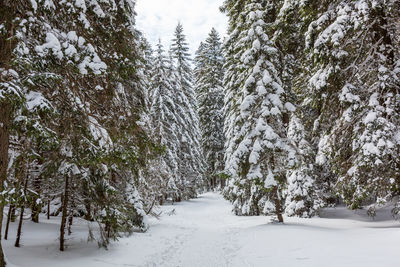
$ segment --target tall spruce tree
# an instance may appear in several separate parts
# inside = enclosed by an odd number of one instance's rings
[[[177,186],[179,175],[178,163],[179,159],[178,156],[180,147],[179,138],[178,140],[179,125],[176,112],[177,110],[175,102],[174,88],[169,76],[166,56],[164,55],[164,51],[160,41],[157,47],[154,63],[152,83],[152,92],[151,94],[152,104],[150,112],[153,123],[152,130],[157,133],[155,140],[164,147],[165,151],[159,163],[164,171],[164,176],[162,180],[164,191],[162,198],[167,194],[174,198],[180,197],[180,193]],[[154,170],[158,172],[160,170]]]
[[[21,173],[9,169],[10,179],[16,176],[19,186],[39,188],[45,183],[52,184],[51,189],[62,194],[53,194],[52,200],[62,203],[59,210],[62,214],[60,230],[60,249],[64,251],[65,230],[70,228],[74,216],[81,216],[98,222],[100,226],[100,242],[105,246],[121,232],[129,232],[135,227],[146,229],[144,208],[137,190],[137,171],[144,166],[150,141],[137,122],[145,108],[141,79],[141,55],[138,51],[139,35],[135,28],[134,13],[134,1],[73,1],[56,2],[47,0],[43,1],[1,1],[1,41],[2,63],[0,95],[7,121],[2,122],[8,130],[1,133],[3,157],[7,158],[8,150],[7,144],[10,134],[17,145],[11,167],[26,166]],[[32,199],[39,204],[43,196],[36,195],[25,197],[21,209]],[[4,196],[8,197],[15,183],[8,183]],[[7,164],[2,160],[1,177],[5,179]],[[20,144],[28,144],[24,150],[20,149]]]
[[[201,136],[201,142],[205,159],[207,164],[206,169],[206,176],[212,189],[218,186],[224,187],[224,180],[220,180],[219,175],[223,170],[224,166],[223,160],[224,154],[224,140],[223,125],[224,121],[223,110],[224,101],[223,88],[223,81],[224,71],[223,67],[224,61],[222,51],[222,44],[219,35],[215,29],[213,28],[205,42],[200,44],[195,60],[195,75],[196,79],[195,86],[197,100],[199,107],[199,112]]]
[[[227,140],[226,165],[226,172],[230,177],[226,195],[233,203],[235,214],[243,215],[276,214],[280,222],[283,222],[282,211],[283,200],[281,191],[286,183],[286,170],[289,165],[288,155],[293,153],[287,142],[284,121],[285,114],[294,106],[289,103],[285,103],[285,93],[278,68],[279,64],[278,51],[271,39],[278,6],[274,1],[262,1],[250,0],[248,1],[226,1],[224,7],[230,19],[230,38],[227,42],[227,73],[225,81],[226,93],[226,108],[227,120],[225,131]]]
[[[186,37],[183,33],[183,26],[179,23],[176,28],[171,48],[171,53],[173,60],[173,66],[176,78],[175,91],[175,103],[177,107],[177,113],[179,125],[179,131],[178,135],[180,142],[179,155],[178,153],[179,160],[178,164],[180,181],[177,186],[183,194],[183,197],[188,198],[196,196],[197,189],[204,185],[203,176],[204,160],[199,138],[200,138],[199,121],[197,110],[198,109],[193,86],[193,75],[190,63],[188,43],[186,41]]]
[[[350,208],[357,208],[366,203],[384,203],[399,194],[398,159],[399,144],[397,139],[399,120],[399,80],[397,68],[398,60],[398,40],[395,21],[399,20],[398,1],[376,1],[360,0],[318,4],[309,3],[302,6],[307,20],[311,19],[306,34],[306,51],[311,68],[311,75],[305,80],[310,97],[308,103],[317,111],[318,115],[316,127],[320,133],[317,156],[317,163],[329,166],[336,178],[332,181],[335,190]],[[374,206],[371,206],[370,214],[374,215]]]
[[[323,193],[322,180],[320,177],[324,176],[316,165],[315,160],[316,152],[313,145],[313,136],[310,130],[313,126],[313,114],[302,102],[308,95],[303,92],[300,80],[303,74],[304,51],[305,43],[304,30],[308,28],[307,21],[302,19],[302,15],[301,2],[293,0],[284,0],[279,12],[276,22],[276,31],[274,35],[275,42],[280,49],[280,57],[282,81],[285,88],[287,100],[296,105],[296,109],[292,108],[293,112],[289,119],[287,131],[288,140],[295,149],[295,165],[291,168],[287,170],[287,187],[285,205],[285,213],[289,216],[311,217],[317,213],[320,208],[324,206],[326,197]]]

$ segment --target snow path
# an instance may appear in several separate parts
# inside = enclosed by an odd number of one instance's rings
[[[394,221],[386,214],[378,214],[378,218],[374,221],[366,217],[363,211],[353,212],[342,208],[326,210],[323,214],[323,218],[303,219],[287,217],[284,225],[268,224],[269,217],[236,217],[231,212],[231,205],[215,193],[206,193],[197,199],[161,207],[163,214],[161,220],[151,219],[151,229],[146,233],[137,233],[130,237],[124,238],[112,245],[108,251],[98,249],[96,244],[87,242],[87,227],[83,224],[74,225],[74,233],[67,242],[69,246],[65,253],[58,252],[58,217],[48,221],[43,218],[41,224],[35,224],[28,221],[24,223],[24,233],[22,239],[23,247],[19,249],[12,247],[14,241],[16,222],[11,225],[9,241],[3,241],[7,258],[14,264],[21,267],[100,267],[123,266],[173,267],[180,266],[188,267],[261,266],[398,266],[398,240],[400,239],[399,222]],[[175,214],[168,216],[173,209]]]

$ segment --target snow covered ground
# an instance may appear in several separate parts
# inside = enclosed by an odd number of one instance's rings
[[[13,223],[10,229],[9,241],[3,241],[5,252],[10,262],[21,267],[100,267],[123,266],[186,266],[190,267],[253,266],[399,266],[400,223],[393,220],[389,214],[379,213],[374,221],[367,217],[364,211],[353,212],[342,208],[325,210],[320,218],[307,219],[287,218],[284,225],[269,224],[269,217],[237,217],[230,213],[231,205],[216,193],[206,193],[197,199],[177,204],[160,207],[163,212],[161,220],[151,219],[151,229],[146,233],[136,233],[112,245],[108,251],[98,248],[96,243],[87,243],[87,226],[83,223],[74,226],[72,235],[67,242],[69,246],[64,254],[58,251],[58,235],[59,227],[58,218],[53,218],[49,221],[43,218],[41,224],[34,224],[27,220],[24,224],[21,249],[13,246],[17,223]]]

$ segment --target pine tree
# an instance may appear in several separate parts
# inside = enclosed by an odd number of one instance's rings
[[[301,1],[285,0],[280,8],[276,23],[276,31],[274,35],[274,39],[280,50],[280,69],[282,77],[282,81],[286,92],[286,100],[296,105],[296,109],[292,107],[293,112],[288,121],[287,134],[288,140],[296,152],[294,156],[295,165],[291,168],[287,170],[287,187],[285,203],[285,213],[289,216],[310,217],[316,214],[320,208],[324,206],[324,195],[321,191],[320,178],[322,176],[315,164],[315,156],[316,152],[313,145],[312,123],[313,115],[303,102],[308,95],[304,94],[303,87],[300,81],[303,74],[302,65],[304,61],[304,48],[305,44],[304,32],[307,28],[307,22],[302,19],[303,11]]]
[[[200,45],[195,61],[196,67],[195,72],[196,80],[195,87],[197,100],[199,107],[200,128],[202,136],[201,142],[205,159],[207,163],[206,175],[209,181],[211,188],[216,188],[218,183],[223,188],[223,180],[220,181],[219,174],[223,171],[224,165],[223,161],[224,149],[223,145],[225,141],[223,131],[223,124],[224,120],[223,111],[223,80],[224,72],[223,67],[224,61],[221,48],[222,44],[219,36],[215,29],[212,29],[206,41]]]
[[[295,149],[296,147],[296,162],[295,166],[287,171],[287,191],[285,203],[285,212],[288,216],[311,217],[318,213],[319,209],[324,206],[316,181],[314,165],[315,155],[306,135],[307,133],[301,120],[297,116],[293,115],[290,119],[288,131],[288,138]]]
[[[179,160],[178,164],[179,176],[179,182],[177,186],[182,193],[184,198],[190,198],[196,196],[197,191],[203,184],[203,170],[204,160],[199,139],[200,135],[199,124],[199,120],[197,112],[197,102],[195,98],[195,93],[193,87],[193,76],[190,64],[189,50],[185,35],[183,33],[183,28],[181,24],[178,24],[175,31],[175,38],[172,40],[171,53],[173,60],[174,71],[176,72],[175,97],[175,103],[177,107],[177,114],[179,126],[179,133],[178,137],[180,141],[180,146],[178,156]]]
[[[0,1],[0,111],[2,115],[0,117],[0,189],[1,193],[0,206],[0,220],[3,221],[3,213],[5,202],[5,197],[4,187],[7,176],[9,156],[9,151],[10,131],[12,127],[12,123],[14,116],[14,111],[21,103],[23,94],[23,90],[18,72],[14,70],[14,62],[13,51],[18,43],[13,38],[16,33],[15,27],[18,10],[18,6],[25,7],[24,3],[17,1],[12,2],[4,1]],[[4,267],[6,264],[1,244],[2,224],[0,226],[0,266]]]
[[[234,204],[234,210],[237,215],[277,214],[279,222],[282,222],[282,196],[281,192],[286,182],[285,172],[288,166],[288,155],[291,150],[286,140],[286,130],[284,124],[284,114],[288,112],[293,105],[285,103],[285,93],[277,66],[279,66],[278,51],[268,34],[272,31],[277,8],[272,1],[244,1],[239,17],[230,15],[231,37],[235,40],[227,42],[227,66],[228,72],[225,79],[227,120],[225,134],[227,139],[226,168],[227,174],[231,177],[226,195]],[[225,1],[225,10],[236,12],[238,4],[234,5],[229,1]]]
[[[294,86],[298,99],[298,106],[295,121],[291,121],[294,140],[303,151],[308,151],[301,156],[294,173],[299,173],[294,177],[295,185],[291,189],[302,193],[288,195],[288,205],[293,207],[298,204],[296,200],[309,202],[307,214],[312,214],[311,196],[316,193],[314,204],[320,207],[335,201],[334,193],[343,199],[350,208],[358,208],[367,203],[383,204],[398,194],[397,171],[398,142],[396,138],[398,119],[394,110],[398,109],[398,72],[396,72],[398,58],[396,46],[396,27],[394,23],[399,15],[397,1],[342,1],[333,3],[329,1],[315,2],[299,2],[287,0],[282,11],[283,15],[282,21],[288,20],[298,27],[295,40],[301,40],[304,45],[297,45],[303,52],[296,52],[296,58],[301,59],[294,74]],[[369,214],[374,215],[375,204],[370,207]],[[288,209],[293,214],[305,212]]]
[[[177,187],[179,170],[178,169],[179,140],[177,135],[179,127],[176,111],[177,109],[174,100],[174,88],[168,75],[167,59],[165,57],[163,48],[160,41],[157,47],[154,64],[152,83],[152,95],[151,93],[152,104],[150,113],[153,124],[152,128],[157,134],[154,140],[164,147],[164,154],[158,163],[159,167],[162,171],[162,189],[161,202],[162,202],[166,193],[167,193],[173,198],[178,198],[180,194]],[[161,171],[156,169],[155,171],[159,173]]]
[[[39,2],[3,1],[1,7],[1,40],[13,40],[0,45],[6,61],[2,62],[1,96],[9,113],[8,124],[15,132],[6,131],[3,136],[6,144],[10,138],[30,145],[21,149],[17,141],[12,148],[18,155],[27,154],[24,159],[20,157],[22,164],[27,165],[26,171],[33,180],[27,180],[26,186],[45,188],[63,193],[55,197],[61,204],[62,217],[60,231],[60,249],[64,250],[65,228],[71,229],[72,217],[78,215],[98,222],[101,230],[100,235],[102,245],[107,245],[111,239],[115,239],[123,232],[129,232],[135,227],[146,229],[144,206],[138,191],[138,173],[145,165],[152,142],[138,123],[140,116],[146,108],[142,79],[144,74],[140,48],[140,35],[134,27],[134,1],[119,1],[118,5],[113,1],[66,1],[58,3],[48,0]],[[40,203],[42,196],[34,194],[27,197],[22,206],[34,204],[31,200]],[[8,154],[8,145],[2,146],[3,156]],[[10,187],[5,191],[5,197],[14,189]],[[10,169],[10,180],[16,172]],[[1,169],[4,179],[6,164]],[[19,158],[12,158],[14,163],[18,163]],[[11,164],[16,169],[19,164]]]
[[[395,138],[398,126],[398,94],[399,90],[398,75],[395,70],[398,58],[396,54],[398,43],[396,39],[396,27],[393,23],[399,16],[396,1],[345,1],[329,6],[321,6],[320,15],[311,23],[307,34],[307,44],[316,63],[310,81],[311,89],[315,94],[320,105],[320,125],[325,128],[319,147],[319,159],[328,161],[338,179],[335,189],[350,208],[358,208],[364,203],[384,203],[398,193],[398,142]]]

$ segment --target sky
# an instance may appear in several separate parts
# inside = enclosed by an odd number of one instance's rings
[[[190,51],[193,57],[194,53],[197,49],[201,41],[204,41],[213,27],[220,33],[221,39],[225,35],[227,27],[227,17],[219,11],[219,7],[223,4],[223,0],[137,0],[136,13],[137,11],[137,22],[138,28],[142,31],[153,46],[158,43],[158,39],[161,38],[165,51],[169,48],[176,25],[181,22],[184,28],[184,33],[190,46]]]

